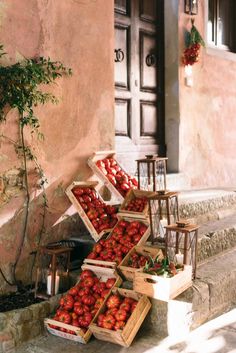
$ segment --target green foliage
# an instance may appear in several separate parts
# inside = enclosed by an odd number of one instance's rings
[[[192,22],[192,26],[190,32],[187,32],[186,35],[186,46],[189,47],[193,45],[198,43],[202,46],[205,47],[205,43],[197,28],[195,26],[193,20]]]

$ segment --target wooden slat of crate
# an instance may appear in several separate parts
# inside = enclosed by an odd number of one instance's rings
[[[132,189],[130,190],[129,190],[124,200],[119,209],[119,214],[121,214],[125,216],[130,217],[142,219],[146,219],[149,217],[148,206],[148,201],[146,206],[145,206],[143,211],[141,212],[130,211],[125,209],[130,201],[136,198],[141,198],[146,197],[147,199],[155,195],[155,192],[142,190],[136,190]]]
[[[46,318],[44,321],[44,324],[48,331],[52,334],[60,337],[63,338],[85,344],[88,342],[92,335],[92,333],[89,329],[85,332],[83,332],[80,328],[51,319]],[[76,334],[72,334],[65,332],[60,331],[54,328],[50,327],[50,325],[51,325],[69,330],[74,332]]]
[[[87,216],[86,212],[84,211],[79,202],[74,195],[72,190],[77,186],[82,188],[86,188],[89,187],[95,189],[98,195],[98,197],[101,201],[105,203],[104,201],[97,190],[98,189],[96,189],[99,183],[97,181],[81,182],[74,181],[65,191],[68,197],[80,216],[83,222],[87,228],[92,237],[95,241],[96,242],[100,239],[101,239],[103,235],[111,231],[113,229],[111,228],[106,229],[99,233],[96,230],[90,220]]]
[[[102,328],[96,325],[96,318],[90,326],[90,328],[95,337],[101,340],[107,341],[118,344],[125,347],[129,347],[130,346],[147,314],[151,307],[151,304],[149,300],[146,295],[141,295],[132,290],[123,289],[119,288],[115,288],[110,291],[114,294],[119,294],[124,297],[129,297],[138,300],[138,304],[128,320],[123,330],[114,331]],[[106,302],[104,302],[99,312],[102,313],[106,310]]]
[[[116,154],[114,150],[109,150],[111,151],[100,151],[96,152],[89,158],[87,162],[89,166],[98,177],[102,180],[105,185],[110,191],[113,195],[114,194],[117,199],[119,203],[123,202],[124,198],[120,193],[115,187],[96,165],[96,162],[105,158],[114,158],[116,161]],[[123,170],[124,170],[121,166],[117,163],[121,168]]]
[[[120,271],[127,281],[132,281],[134,280],[135,272],[136,272],[143,268],[133,268],[129,266],[129,260],[132,254],[133,256],[134,252],[136,252],[141,255],[147,256],[151,256],[154,260],[158,255],[161,260],[163,258],[163,254],[161,249],[156,248],[152,247],[138,246],[134,246],[128,253],[121,262],[118,267],[119,273]]]
[[[170,278],[165,278],[162,276],[157,276],[148,274],[141,271],[137,271],[134,276],[133,289],[138,292],[146,295],[151,298],[158,299],[163,301],[167,301],[176,297],[183,292],[192,285],[192,266],[185,265],[183,271],[181,271],[176,275]]]
[[[85,333],[80,328],[69,324],[62,323],[52,319],[47,318],[43,321],[47,329],[51,334],[81,343],[86,344],[91,337],[92,333],[89,328]],[[103,281],[105,281],[109,278],[116,278],[116,282],[112,288],[119,287],[122,283],[122,278],[117,274],[116,269],[93,266],[87,264],[82,265],[82,270],[91,270],[97,277]],[[65,332],[60,331],[49,326],[54,324],[54,326],[61,327],[74,332],[76,334],[72,334]],[[100,311],[99,310],[92,320],[92,323],[97,317],[98,316]],[[104,302],[111,292],[109,291],[109,292],[104,299]]]

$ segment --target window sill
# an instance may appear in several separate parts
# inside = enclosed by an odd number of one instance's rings
[[[223,59],[232,61],[236,62],[236,53],[231,52],[221,49],[220,49],[216,47],[206,47],[206,54],[213,56],[216,56]]]

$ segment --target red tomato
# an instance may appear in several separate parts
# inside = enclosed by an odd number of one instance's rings
[[[99,254],[102,250],[103,249],[102,245],[98,243],[99,244],[95,244],[93,248],[93,251]]]
[[[79,316],[83,315],[84,314],[84,310],[82,304],[78,305],[74,307],[74,312]]]
[[[114,326],[114,330],[123,330],[123,328],[124,328],[126,323],[124,322],[126,321],[116,321],[115,325]]]
[[[81,272],[80,279],[82,280],[86,278],[87,277],[93,277],[94,275],[94,273],[90,270],[86,269],[88,270],[84,270]]]
[[[108,329],[112,330],[114,326],[116,321],[114,317],[111,315],[106,315],[103,319],[102,323],[102,327]]]
[[[136,301],[132,303],[131,307],[131,311],[132,313],[135,309],[138,303],[137,301]]]
[[[85,288],[80,289],[78,293],[79,296],[82,297],[85,295],[88,295],[90,293],[90,289],[87,287],[83,287]]]
[[[70,314],[66,311],[61,311],[58,317],[58,321],[68,324],[72,323],[71,322],[71,318]]]
[[[74,304],[74,300],[72,295],[68,294],[66,294],[66,295],[62,297],[60,301],[60,305],[62,305],[64,310],[70,311],[69,310],[73,309]]]
[[[106,287],[109,289],[113,287],[116,281],[116,279],[114,278],[110,278],[108,279],[107,279],[106,283]]]
[[[69,294],[73,296],[77,296],[78,295],[78,291],[76,287],[74,287],[70,288],[70,290],[68,291],[68,295]]]
[[[116,320],[119,321],[125,321],[127,317],[127,311],[123,309],[119,309],[115,315]]]
[[[97,322],[99,327],[100,326],[101,328],[103,320],[105,317],[105,315],[103,314],[99,314],[98,317]]]
[[[97,257],[97,253],[95,253],[94,251],[90,253],[87,257],[89,259],[96,259]]]
[[[86,295],[82,296],[82,302],[86,305],[91,306],[95,304],[96,299],[91,295]]]
[[[74,187],[72,190],[73,194],[77,196],[79,196],[83,195],[84,191],[84,189],[79,187]]]
[[[95,285],[94,278],[92,277],[87,277],[83,280],[84,286],[89,288],[93,287],[94,283]]]
[[[109,294],[110,290],[110,289],[107,288],[107,289],[102,290],[101,295],[102,298],[104,298]]]
[[[108,308],[112,308],[116,307],[118,308],[121,302],[121,300],[119,296],[114,294],[110,296],[107,300],[106,304]]]
[[[131,305],[130,304],[126,302],[122,302],[119,308],[119,309],[126,310],[124,311],[129,312],[131,309]]]

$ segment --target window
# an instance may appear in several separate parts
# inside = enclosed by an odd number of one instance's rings
[[[208,0],[208,15],[207,34],[208,44],[212,45],[220,49],[236,53],[236,15],[236,0]]]

